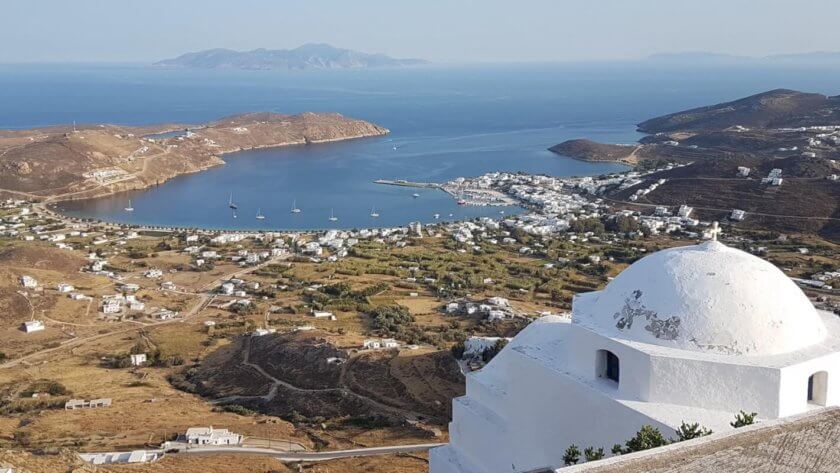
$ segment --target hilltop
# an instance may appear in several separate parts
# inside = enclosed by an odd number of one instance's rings
[[[130,189],[140,189],[160,183],[178,175],[195,172],[225,163],[220,155],[241,150],[292,145],[303,145],[388,134],[388,129],[367,122],[332,113],[305,113],[297,115],[287,115],[272,113],[251,113],[228,117],[201,125],[166,125],[139,127],[104,125],[73,127],[66,126],[14,131],[0,131],[0,194],[39,200],[46,199],[61,200],[102,196]],[[180,132],[162,137],[156,134],[175,130]]]
[[[734,101],[682,111],[650,119],[639,124],[637,129],[648,134],[635,146],[604,144],[584,139],[566,141],[548,149],[558,154],[582,160],[623,162],[646,170],[668,163],[691,164],[651,175],[635,186],[609,193],[610,199],[634,209],[687,204],[695,208],[696,215],[708,219],[726,220],[732,209],[745,210],[750,217],[738,225],[752,228],[788,232],[816,233],[830,239],[840,239],[840,182],[833,177],[840,174],[840,97],[778,89]],[[774,186],[762,181],[774,169],[781,169],[781,186]],[[640,196],[637,191],[661,180],[654,190]],[[749,177],[738,177],[738,167],[750,168]]]
[[[307,44],[291,49],[270,50],[261,48],[248,51],[238,51],[227,49],[214,49],[187,53],[172,59],[156,62],[154,66],[165,67],[194,68],[214,69],[219,68],[268,70],[266,69],[295,70],[318,69],[347,69],[414,66],[428,63],[420,59],[398,59],[382,54],[371,54],[347,49],[337,48],[327,44]]]
[[[747,127],[776,128],[824,125],[830,122],[840,122],[840,96],[830,97],[821,94],[807,93],[784,89],[776,89],[737,100],[683,111],[644,121],[638,125],[639,131],[646,133],[656,133],[680,131],[699,131],[720,130],[735,126]]]

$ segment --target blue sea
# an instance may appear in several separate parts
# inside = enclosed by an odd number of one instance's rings
[[[379,178],[437,182],[494,171],[518,171],[559,176],[596,175],[626,169],[618,164],[581,162],[552,154],[546,148],[570,138],[585,138],[614,143],[632,143],[640,137],[634,125],[652,116],[738,98],[774,88],[791,88],[834,95],[838,93],[838,69],[755,66],[734,67],[672,66],[641,62],[611,63],[436,66],[403,69],[303,72],[157,69],[138,65],[0,65],[0,128],[24,128],[74,122],[128,124],[182,123],[195,124],[242,112],[267,111],[292,114],[306,111],[335,112],[373,122],[392,130],[389,136],[334,143],[240,152],[223,156],[226,165],[195,174],[178,177],[153,188],[98,199],[60,204],[66,214],[139,224],[234,229],[322,229],[404,225],[413,220],[432,222],[436,213],[446,220],[499,215],[500,208],[460,206],[441,191],[393,187],[372,183]],[[239,208],[236,214],[227,207],[231,194]],[[293,202],[303,211],[299,215],[290,212]],[[123,211],[130,198],[135,212]],[[369,216],[373,208],[381,215],[377,220]],[[254,218],[258,211],[266,216],[265,221]],[[327,219],[333,213],[338,222]]]

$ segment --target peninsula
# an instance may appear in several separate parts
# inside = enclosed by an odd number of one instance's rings
[[[285,115],[273,113],[251,113],[232,116],[201,125],[176,124],[136,127],[111,125],[62,126],[26,130],[0,131],[0,196],[51,202],[104,196],[126,190],[147,188],[182,174],[196,172],[225,163],[220,156],[241,150],[327,142],[386,135],[390,130],[365,121],[350,118],[334,113],[305,113],[297,115]]]
[[[584,139],[570,140],[548,148],[557,154],[587,161],[608,161],[623,162],[642,170],[677,164],[671,169],[651,175],[637,186],[608,190],[606,197],[634,208],[689,204],[707,218],[719,218],[731,212],[737,221],[745,213],[752,216],[741,225],[784,232],[813,232],[830,239],[840,238],[840,97],[781,89],[776,89],[734,101],[678,112],[644,121],[638,125],[638,131],[648,134],[633,145],[606,144]]]

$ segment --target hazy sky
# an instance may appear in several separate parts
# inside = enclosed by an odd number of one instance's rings
[[[1,0],[0,15],[0,62],[91,61],[145,62],[174,56],[184,52],[219,47],[236,49],[289,48],[308,42],[326,42],[337,46],[404,57],[418,57],[438,61],[537,61],[623,59],[642,57],[653,53],[698,50],[754,55],[840,49],[840,0],[317,0]]]

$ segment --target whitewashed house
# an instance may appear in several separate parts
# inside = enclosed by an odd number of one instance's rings
[[[188,428],[184,436],[186,442],[190,444],[201,445],[239,445],[242,441],[242,436],[225,429],[216,429],[211,426],[209,427],[196,427]]]
[[[134,366],[139,366],[147,362],[147,356],[144,352],[143,354],[132,354],[130,355],[131,361],[131,365]]]
[[[107,314],[116,314],[122,312],[122,299],[112,298],[110,299],[103,300],[102,307],[102,313]]]
[[[64,283],[57,284],[57,288],[58,292],[63,293],[69,293],[74,291],[76,289],[72,285]]]
[[[39,285],[38,284],[36,279],[30,276],[25,275],[21,277],[21,283],[24,288],[35,288]]]
[[[316,318],[317,319],[325,319],[329,320],[334,321],[336,320],[336,316],[331,312],[325,311],[317,311],[313,310],[312,313],[312,317]]]
[[[30,333],[45,330],[45,325],[43,321],[39,320],[33,320],[29,321],[25,321],[23,325],[23,329],[26,333]]]

